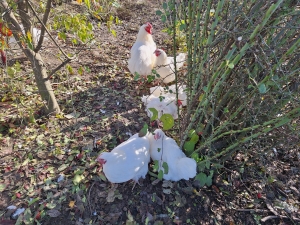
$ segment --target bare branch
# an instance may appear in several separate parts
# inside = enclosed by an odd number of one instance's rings
[[[35,49],[33,50],[36,52],[38,52],[42,46],[43,40],[44,40],[45,30],[45,26],[42,26],[41,31],[40,37],[37,45]],[[44,14],[43,21],[44,24],[46,24],[50,13],[51,5],[51,0],[48,0],[46,6],[46,10]]]
[[[67,58],[69,59],[67,59],[57,67],[49,74],[47,79],[48,79],[55,73],[63,67],[73,59]]]
[[[26,0],[30,8],[34,14],[35,16],[39,21],[44,28],[47,33],[48,34],[50,38],[55,44],[59,49],[64,56],[68,59],[72,60],[76,58],[76,56],[70,58],[61,48],[57,43],[53,37],[50,33],[47,28],[43,22],[38,16],[36,12],[28,0]]]

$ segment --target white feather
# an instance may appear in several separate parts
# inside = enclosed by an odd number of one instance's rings
[[[141,75],[147,75],[151,74],[153,67],[154,67],[156,58],[154,54],[153,54],[156,48],[156,44],[153,40],[152,35],[146,31],[146,26],[151,26],[152,28],[151,24],[147,23],[147,24],[142,25],[139,30],[136,41],[132,47],[131,50],[131,56],[129,60],[128,61],[128,67],[131,73],[134,74],[136,72]]]
[[[42,31],[38,29],[34,27],[33,27],[32,31],[32,35],[31,33],[33,40],[34,38],[35,43],[39,43],[38,42],[40,38],[41,32]],[[11,48],[16,48],[17,46],[17,42],[15,38],[13,37],[15,36],[12,36],[10,37],[8,42]],[[23,26],[22,24],[20,25],[23,35],[25,35],[25,31]],[[44,37],[44,40],[47,41],[48,39]]]
[[[161,53],[157,56],[156,55],[157,58],[155,62],[155,67],[156,71],[160,76],[160,78],[162,78],[164,83],[169,83],[175,80],[175,76],[174,71],[175,71],[174,66],[174,57],[168,57],[166,53],[166,52],[161,49],[159,49],[155,50]],[[186,55],[185,53],[181,53],[177,56],[176,57],[176,69],[178,70],[183,66],[185,59]]]
[[[142,137],[139,137],[138,134],[135,134],[126,141],[122,143],[116,147],[110,152],[105,152],[100,154],[99,158],[106,160],[106,162],[103,166],[103,171],[105,175],[110,182],[116,183],[120,183],[125,182],[131,179],[137,182],[139,178],[143,177],[144,178],[148,171],[148,164],[150,160],[150,155],[149,151],[150,145],[148,138],[146,136]]]
[[[174,119],[177,119],[178,117],[177,107],[176,103],[176,99],[167,96],[161,97],[160,97],[152,95],[147,95],[149,96],[144,96],[142,97],[142,101],[146,107],[146,111],[148,116],[151,118],[153,114],[149,109],[150,108],[155,108],[158,112],[158,118],[159,118],[164,114],[171,114]]]
[[[197,165],[194,159],[188,158],[178,146],[174,139],[167,137],[163,131],[159,129],[154,130],[154,135],[150,133],[147,135],[150,141],[150,153],[152,160],[158,160],[160,163],[160,169],[164,171],[161,163],[166,162],[168,166],[168,173],[163,175],[163,178],[166,180],[177,181],[183,179],[187,180],[196,176],[196,171]]]
[[[158,86],[152,87],[150,89],[150,94],[151,94],[158,97],[161,96],[165,96],[167,97],[176,99],[176,86],[175,84],[167,87]],[[178,98],[182,103],[183,106],[186,106],[187,102],[186,85],[180,85],[178,88]]]

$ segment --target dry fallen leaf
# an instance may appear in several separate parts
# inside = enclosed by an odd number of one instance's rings
[[[73,209],[75,205],[75,201],[71,201],[69,202],[69,206],[72,210]]]
[[[58,210],[54,209],[50,209],[52,210],[48,210],[47,213],[50,217],[57,217],[61,214]]]

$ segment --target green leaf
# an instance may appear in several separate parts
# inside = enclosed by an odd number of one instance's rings
[[[193,152],[195,148],[195,142],[191,141],[186,141],[184,144],[184,149],[188,156],[193,153]]]
[[[191,138],[192,136],[196,131],[193,129],[188,132],[188,137]]]
[[[158,111],[154,108],[149,108],[148,110],[152,112],[152,118],[151,116],[150,121],[154,121],[154,120],[158,119]]]
[[[32,153],[30,153],[29,152],[28,157],[31,161],[33,158],[33,157]]]
[[[33,50],[33,43],[27,38],[26,37],[26,42],[28,46],[29,49]]]
[[[160,15],[164,14],[159,10],[157,10],[156,13],[156,15],[160,16]]]
[[[76,174],[73,179],[73,183],[76,185],[78,185],[84,178],[84,176],[79,174]]]
[[[112,29],[110,31],[115,38],[117,35],[116,31]]]
[[[65,164],[61,165],[58,169],[59,173],[60,172],[66,169],[69,165],[68,164]]]
[[[158,174],[158,179],[161,180],[163,179],[163,171],[161,169]]]
[[[161,17],[162,22],[165,23],[167,18],[165,17],[167,16],[163,15]]]
[[[198,174],[195,178],[196,181],[197,179],[200,183],[200,187],[203,187],[206,183],[207,179],[207,175],[204,173],[202,172]]]
[[[191,138],[190,141],[196,143],[199,141],[199,136],[195,133],[194,133]]]
[[[106,182],[107,180],[104,174],[102,173],[99,174],[100,179]]]
[[[164,2],[163,4],[163,8],[165,11],[168,7],[168,6],[166,2]]]
[[[6,189],[7,185],[8,184],[2,183],[0,183],[0,192],[2,192]]]
[[[91,0],[84,0],[84,1],[90,11],[91,6],[90,1]]]
[[[265,84],[261,83],[263,84],[260,84],[258,88],[260,93],[263,94],[267,92],[267,90]]]
[[[54,203],[47,203],[46,206],[48,209],[54,209],[56,206],[56,204]]]
[[[202,161],[197,164],[198,170],[199,171],[204,171],[205,169],[205,165],[204,161]]]
[[[209,160],[207,160],[205,164],[205,167],[208,169],[210,169],[210,166],[211,164]]]
[[[66,33],[60,32],[58,33],[58,37],[64,40],[66,40],[67,36]]]
[[[275,124],[274,128],[277,128],[291,121],[291,119],[286,117],[282,119],[282,120]]]
[[[33,219],[32,213],[30,209],[31,208],[27,208],[24,213],[24,218],[23,222],[27,225],[28,224],[33,224],[34,217]]]
[[[158,171],[159,169],[159,161],[158,160],[154,160],[154,164],[153,169],[154,171]]]
[[[174,117],[173,119],[172,115],[168,114],[163,114],[160,118],[160,119],[163,124],[163,128],[164,130],[168,130],[172,128],[174,125]]]
[[[179,27],[180,32],[181,31],[186,29],[186,24],[181,24]]]
[[[28,206],[29,206],[36,202],[41,198],[38,197],[36,198],[35,198],[30,201],[29,200]]]
[[[147,135],[148,131],[148,125],[145,123],[143,127],[139,132],[138,136],[141,137],[143,137]]]
[[[137,72],[135,72],[134,81],[135,81],[139,80],[140,76]]]
[[[200,160],[197,152],[193,152],[195,153],[192,153],[190,157],[192,158],[197,162]]]
[[[168,169],[168,164],[165,162],[163,162],[162,166],[164,169],[164,174],[168,174],[169,168]]]
[[[206,184],[207,186],[211,186],[212,184],[212,176],[208,176],[206,180]]]

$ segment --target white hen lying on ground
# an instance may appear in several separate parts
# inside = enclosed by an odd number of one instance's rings
[[[156,45],[152,37],[152,25],[149,23],[145,23],[147,24],[142,25],[139,30],[136,41],[132,47],[131,50],[131,56],[128,62],[128,67],[131,73],[134,74],[136,72],[141,75],[144,76],[150,75],[155,64],[156,56],[153,54],[156,48]]]
[[[166,53],[166,52],[161,49],[156,49],[154,52],[154,54],[157,58],[155,62],[156,71],[160,76],[160,78],[162,78],[164,83],[169,83],[175,80],[175,76],[174,71],[175,71],[174,66],[174,57],[168,57]],[[185,53],[181,53],[177,56],[176,57],[176,69],[178,70],[183,66],[185,59],[186,55]]]
[[[175,84],[167,87],[158,86],[152,87],[150,89],[150,94],[151,94],[158,97],[161,96],[163,96],[176,99],[176,86]],[[187,102],[186,85],[180,85],[178,88],[178,100],[180,100],[182,106],[186,106]],[[178,105],[180,105],[179,103]]]
[[[146,107],[146,109],[147,115],[151,118],[153,114],[149,109],[150,108],[155,108],[158,112],[158,118],[159,118],[164,114],[171,114],[174,119],[177,119],[178,117],[177,107],[176,100],[167,96],[161,97],[153,95],[147,95],[149,96],[144,96],[142,97],[142,101]]]
[[[140,177],[144,178],[148,171],[148,164],[150,160],[150,155],[149,151],[150,145],[148,138],[146,136],[142,137],[139,137],[138,134],[135,134],[126,141],[122,143],[116,147],[110,152],[104,152],[99,155],[96,161],[103,165],[103,171],[108,180],[113,183],[121,183],[133,179],[137,184]]]
[[[168,173],[163,175],[164,180],[178,181],[182,179],[188,180],[196,176],[196,167],[197,165],[194,159],[188,158],[178,146],[174,139],[167,137],[163,131],[159,129],[154,130],[154,135],[150,133],[147,135],[150,141],[150,153],[152,160],[158,160],[160,163],[160,169],[164,171],[164,169],[162,166],[163,162],[166,162],[168,165]]]

